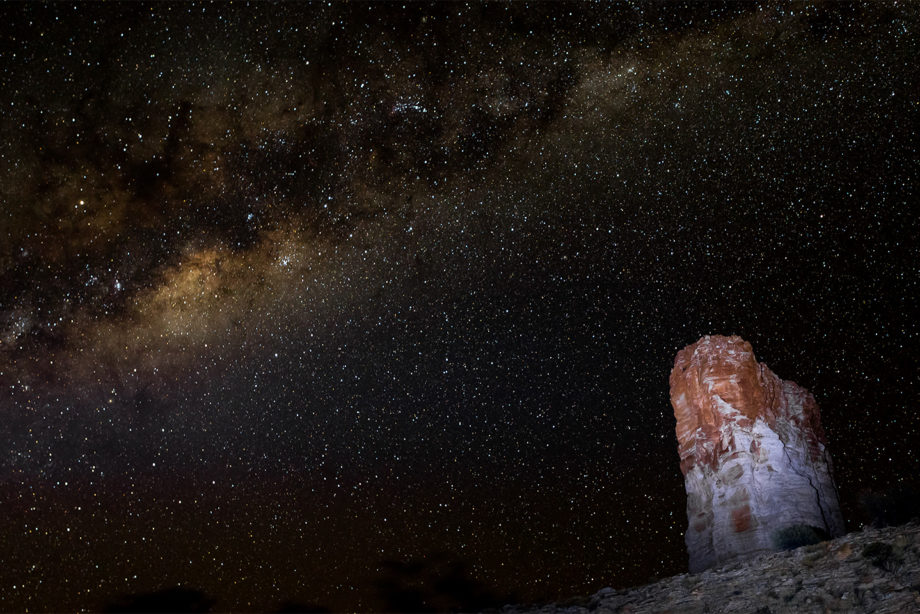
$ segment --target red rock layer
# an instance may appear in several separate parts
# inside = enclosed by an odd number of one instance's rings
[[[805,433],[812,459],[817,461],[826,442],[817,404],[810,393],[793,382],[780,380],[765,364],[757,362],[751,345],[738,336],[706,336],[678,353],[670,377],[670,395],[677,422],[676,429],[683,474],[696,464],[707,464],[713,468],[730,453],[734,442],[723,437],[724,428],[729,422],[734,426],[749,429],[757,418],[762,418],[771,429],[778,417],[785,418]],[[726,410],[726,405],[736,410],[738,415]],[[795,400],[790,404],[789,395]]]

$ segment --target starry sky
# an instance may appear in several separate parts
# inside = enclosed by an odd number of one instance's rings
[[[177,585],[207,597],[216,609],[451,610],[520,601],[554,600],[686,572],[684,493],[667,385],[675,353],[704,334],[740,334],[776,373],[813,391],[821,408],[849,529],[860,528],[859,493],[904,483],[920,471],[916,302],[920,285],[915,195],[918,173],[918,6],[883,1],[864,3],[363,4],[4,4],[0,9],[0,488],[0,610],[101,609]]]

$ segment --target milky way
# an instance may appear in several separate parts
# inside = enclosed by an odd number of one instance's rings
[[[775,372],[814,391],[822,410],[849,528],[859,528],[859,493],[901,483],[917,474],[918,325],[910,315],[918,293],[918,220],[911,208],[918,172],[917,7],[908,4],[823,5],[514,4],[150,5],[4,5],[0,64],[0,409],[2,413],[0,603],[4,610],[96,610],[179,585],[222,609],[473,609],[515,600],[556,599],[686,571],[684,501],[667,377],[676,351],[705,334],[741,334]]]

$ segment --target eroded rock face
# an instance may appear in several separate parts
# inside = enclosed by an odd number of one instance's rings
[[[687,496],[688,529],[686,539],[692,573],[738,557],[776,549],[779,532],[799,524],[814,527],[832,537],[843,535],[844,528],[818,407],[811,393],[793,382],[781,380],[765,365],[757,362],[750,344],[739,337],[707,336],[678,352],[670,378],[670,395],[677,423],[676,429]]]

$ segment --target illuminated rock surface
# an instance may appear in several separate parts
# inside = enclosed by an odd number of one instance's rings
[[[793,382],[780,379],[766,365],[757,362],[750,344],[739,337],[707,336],[678,352],[670,378],[670,393],[677,423],[676,429],[687,496],[688,527],[686,538],[691,573],[743,556],[774,550],[783,530],[804,525],[833,538],[842,534],[844,529],[818,407],[811,393]]]

